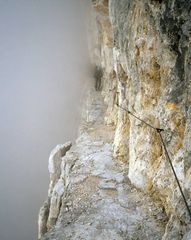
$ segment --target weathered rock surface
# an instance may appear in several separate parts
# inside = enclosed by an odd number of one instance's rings
[[[114,129],[110,126],[105,126],[103,121],[105,105],[100,94],[92,90],[88,100],[89,111],[85,112],[89,115],[85,118],[81,128],[81,133],[74,146],[70,149],[62,159],[61,169],[63,165],[68,166],[67,176],[70,183],[65,191],[59,211],[59,216],[55,225],[41,238],[45,240],[52,239],[77,239],[101,239],[113,240],[130,239],[161,239],[164,233],[166,217],[163,207],[159,202],[154,203],[150,197],[134,188],[131,184],[127,175],[128,171],[126,163],[121,162],[113,158],[113,141]],[[58,182],[62,180],[63,174],[61,174]]]
[[[97,0],[93,1],[97,24],[100,28],[95,39],[97,45],[101,49],[100,62],[105,71],[103,95],[108,108],[106,116],[106,123],[115,125],[114,156],[121,159],[129,165],[128,174],[131,182],[140,189],[150,194],[156,199],[160,200],[164,207],[169,219],[163,239],[182,239],[184,234],[190,227],[189,217],[173,174],[162,148],[158,135],[155,131],[117,107],[115,103],[129,110],[142,119],[156,127],[164,129],[163,135],[176,172],[188,202],[191,208],[190,172],[191,164],[190,160],[191,153],[190,142],[191,126],[190,121],[191,77],[191,54],[190,50],[191,38],[191,1],[181,0],[167,1],[145,0],[141,1],[125,0],[112,0],[106,1]],[[106,34],[112,37],[112,44],[108,45],[104,39]],[[111,28],[107,28],[106,20],[110,20]],[[107,4],[109,10],[102,13],[101,9],[105,9]],[[92,59],[94,59],[95,50],[92,54]],[[111,89],[113,85],[118,87]]]
[[[191,228],[189,217],[173,174],[165,155],[157,132],[133,117],[116,105],[128,109],[142,119],[155,127],[164,129],[163,136],[175,170],[189,205],[191,208],[191,84],[191,0],[92,0],[92,7],[90,17],[90,55],[94,65],[101,66],[104,71],[101,95],[91,90],[83,109],[83,123],[80,127],[80,133],[76,143],[66,154],[63,159],[58,161],[61,166],[52,176],[49,192],[49,199],[40,211],[40,215],[44,216],[39,220],[43,234],[48,231],[42,239],[136,239],[189,240]],[[50,212],[50,200],[56,208],[56,217],[52,217],[53,221],[48,220],[48,212]],[[140,190],[135,189],[132,184]]]
[[[66,168],[66,164],[63,157],[64,157],[66,153],[71,147],[71,143],[69,142],[65,144],[61,144],[57,146],[53,150],[50,155],[49,162],[50,183],[48,193],[48,200],[46,200],[40,210],[39,215],[38,223],[39,229],[38,238],[40,238],[48,231],[54,226],[57,220],[60,210],[62,199],[67,193],[67,189],[69,184],[68,175],[68,169],[67,170]]]

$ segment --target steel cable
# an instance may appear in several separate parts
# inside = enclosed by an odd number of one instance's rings
[[[164,129],[158,128],[155,127],[138,117],[130,111],[127,109],[123,107],[118,104],[116,104],[118,107],[125,111],[132,116],[138,120],[142,122],[149,127],[155,130],[156,130],[159,135],[159,138],[164,150],[166,156],[168,160],[170,165],[176,181],[180,191],[182,197],[186,207],[187,211],[189,215],[190,220],[191,222],[191,211],[189,207],[188,203],[182,189],[176,173],[172,163],[172,161],[169,154],[165,143],[161,133],[162,131],[163,133]]]

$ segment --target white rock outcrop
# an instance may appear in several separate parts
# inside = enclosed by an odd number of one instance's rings
[[[64,194],[67,194],[68,181],[65,181],[66,178],[67,180],[68,172],[65,175],[65,168],[62,168],[62,164],[63,158],[71,147],[72,146],[71,142],[66,142],[68,143],[58,145],[53,149],[50,155],[49,159],[49,163],[48,167],[50,175],[50,183],[48,191],[48,200],[46,200],[40,210],[39,215],[38,224],[39,228],[38,237],[39,239],[48,231],[54,226],[56,222],[60,212],[61,204],[62,206],[62,201]],[[62,172],[62,176],[61,178],[61,174]]]

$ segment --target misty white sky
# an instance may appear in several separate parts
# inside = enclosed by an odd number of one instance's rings
[[[82,94],[87,77],[87,47],[84,22],[85,22],[85,0],[0,0],[0,114],[0,159],[1,163],[0,170],[0,240],[37,240],[37,221],[39,208],[47,196],[49,178],[47,169],[49,153],[56,144],[62,143],[75,137],[80,112],[79,108]]]

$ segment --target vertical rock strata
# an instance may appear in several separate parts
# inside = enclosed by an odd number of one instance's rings
[[[67,152],[71,147],[71,143],[69,141],[68,143],[57,145],[53,150],[50,155],[49,160],[49,165],[48,165],[50,176],[50,183],[48,193],[48,200],[45,201],[39,212],[39,217],[38,222],[39,230],[38,237],[39,239],[48,231],[54,226],[58,218],[62,204],[62,199],[67,195],[67,191],[69,184],[69,173],[68,164],[66,168],[66,162],[64,158]]]
[[[142,235],[133,236],[130,230],[119,236],[109,238],[108,235],[100,237],[80,238],[74,237],[74,233],[69,237],[64,239],[135,239],[190,240],[191,236],[189,217],[170,166],[166,158],[157,132],[136,119],[115,104],[120,105],[155,127],[164,129],[163,136],[174,167],[188,202],[191,208],[191,0],[92,0],[92,6],[90,20],[90,53],[93,65],[101,66],[104,71],[101,94],[104,100],[103,110],[94,103],[100,102],[96,98],[99,94],[95,93],[94,98],[95,102],[85,106],[87,116],[78,139],[76,148],[82,147],[82,151],[89,151],[86,144],[82,144],[87,137],[87,133],[96,137],[100,136],[100,130],[91,124],[95,124],[111,130],[103,133],[109,135],[112,146],[109,150],[113,157],[123,168],[122,172],[128,174],[129,179],[133,185],[159,203],[159,209],[163,209],[167,217],[161,218],[161,222],[164,221],[160,234],[151,235],[147,232],[144,238],[138,238]],[[41,231],[39,236],[41,236],[55,224],[59,214],[64,214],[59,210],[64,198],[64,192],[68,185],[64,179],[69,177],[68,172],[62,173],[60,166],[61,158],[54,164],[54,168],[50,162],[51,183],[49,189],[49,198],[40,211],[39,223]],[[102,171],[107,165],[102,158],[93,164],[104,165],[103,169],[99,168],[92,170],[94,178],[89,181],[99,182],[97,176],[106,177]],[[109,190],[116,189],[120,200],[120,190],[112,185],[118,184],[115,180],[112,184],[108,179]],[[87,165],[79,175],[82,181],[87,177],[85,172],[90,170]],[[85,167],[85,161],[90,161],[89,157],[80,155]],[[63,239],[56,236],[66,236],[56,232],[53,239]],[[72,155],[69,166],[69,170],[76,158]],[[129,201],[124,197],[121,201],[126,205]],[[123,222],[124,226],[128,229],[129,223]],[[104,122],[98,120],[103,114]],[[99,154],[99,149],[95,150],[94,154]],[[47,235],[46,239],[51,239],[51,235]],[[98,141],[95,145],[103,144]],[[127,214],[131,220],[131,213]],[[64,156],[60,152],[58,156]],[[79,227],[79,232],[83,229]],[[145,228],[142,224],[141,229]],[[67,227],[65,232],[69,231]]]
[[[129,163],[129,170],[128,174],[131,181],[135,186],[151,194],[156,198],[161,200],[169,216],[174,215],[170,219],[173,223],[177,221],[177,230],[178,228],[178,223],[188,221],[187,213],[168,162],[165,158],[158,135],[156,132],[134,118],[126,114],[121,108],[114,117],[111,111],[110,103],[116,102],[123,107],[128,109],[144,120],[156,127],[165,128],[163,135],[166,143],[176,171],[189,203],[191,196],[190,186],[191,177],[190,173],[191,161],[190,114],[191,88],[190,84],[191,66],[191,54],[190,50],[191,38],[191,1],[181,0],[167,1],[157,1],[151,0],[147,1],[119,0],[111,0],[109,1],[93,1],[95,11],[97,12],[97,20],[102,27],[98,34],[102,36],[106,34],[113,37],[113,46],[106,47],[106,44],[102,37],[98,36],[99,42],[98,46],[102,49],[101,62],[102,66],[105,70],[104,84],[106,87],[103,92],[110,114],[107,114],[106,122],[111,123],[112,121],[116,124],[116,128],[114,142],[114,156],[121,158]],[[108,6],[108,15],[112,28],[105,30],[105,23],[100,16],[101,12],[107,2]],[[117,82],[117,90],[111,90],[117,92],[117,100],[110,99],[111,95],[115,98],[114,92],[108,96],[109,91],[108,86],[112,85],[113,81]],[[166,233],[165,239],[174,239],[170,234]],[[115,72],[116,79],[114,80],[109,76]],[[107,61],[111,63],[109,67],[103,63]],[[105,60],[112,54],[112,60]],[[109,33],[106,32],[112,29]]]

